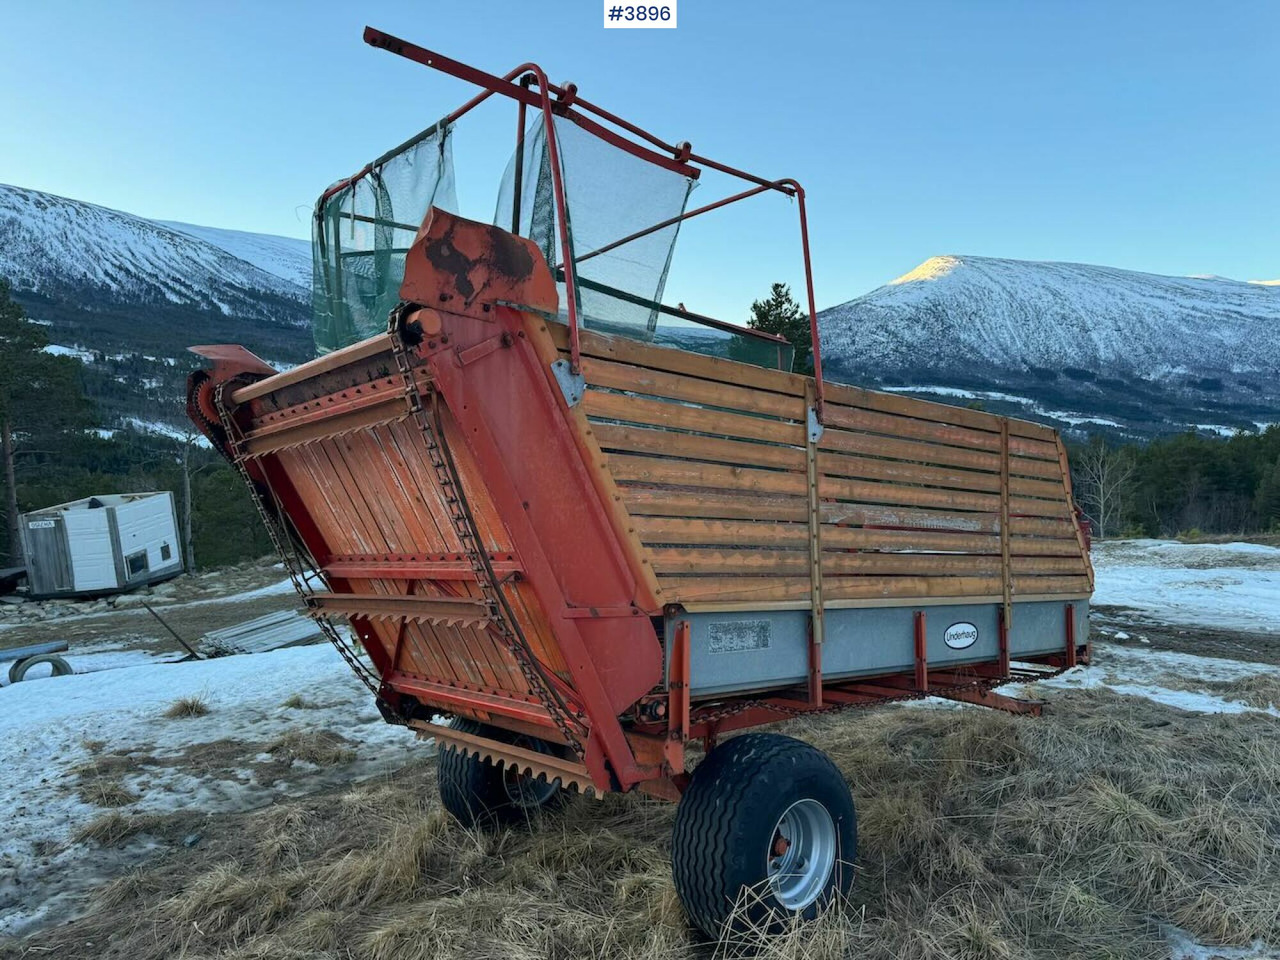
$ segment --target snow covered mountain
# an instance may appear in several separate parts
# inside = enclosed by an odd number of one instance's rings
[[[825,361],[841,379],[933,395],[951,401],[980,401],[992,409],[1017,408],[1060,425],[1114,426],[1131,432],[1148,433],[1190,427],[1230,429],[1280,419],[1280,286],[1215,278],[1177,278],[1084,264],[1034,262],[966,256],[939,256],[872,292],[820,313]]]
[[[100,297],[130,304],[158,302],[216,308],[222,313],[266,320],[286,319],[274,301],[302,303],[308,295],[304,285],[267,271],[220,245],[159,223],[103,207],[19,187],[0,185],[0,274],[8,278],[15,289],[48,296],[69,289],[92,289]]]
[[[29,317],[46,327],[52,350],[85,359],[85,385],[107,425],[147,423],[185,427],[181,401],[186,373],[196,362],[185,348],[194,343],[240,342],[273,363],[298,364],[314,354],[310,331],[310,256],[305,241],[181,224],[161,223],[97,205],[14,186],[0,185],[0,271]]]
[[[311,243],[307,240],[195,225],[169,221],[155,221],[159,225],[202,240],[231,254],[272,275],[309,290],[311,285],[312,267]]]

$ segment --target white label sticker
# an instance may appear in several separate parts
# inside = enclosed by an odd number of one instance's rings
[[[32,520],[28,522],[28,529],[51,529],[56,526],[56,522],[50,519],[48,520]]]
[[[979,636],[978,628],[974,624],[967,622],[958,622],[949,626],[944,633],[944,641],[948,647],[959,650],[968,648],[976,642]]]

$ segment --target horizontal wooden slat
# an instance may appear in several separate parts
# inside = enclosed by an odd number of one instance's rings
[[[655,428],[622,426],[616,424],[596,423],[591,428],[602,448],[681,458],[716,461],[738,465],[799,469],[804,467],[804,451],[798,447],[706,437]],[[954,470],[915,463],[848,456],[820,451],[819,468],[826,474],[934,485],[998,493],[1000,482],[998,474],[986,474],[975,471]],[[1016,477],[1010,481],[1011,491],[1016,494],[1065,500],[1065,488],[1059,483]]]
[[[603,387],[737,411],[800,420],[806,417],[803,397],[790,397],[740,386],[592,358],[583,358],[582,371],[588,386]]]
[[[765,575],[793,575],[807,577],[809,560],[807,551],[794,550],[744,549],[701,549],[682,547],[678,548],[650,548],[650,554],[654,568],[660,577],[665,574],[676,573],[712,576],[734,573],[751,573]]]
[[[832,577],[824,580],[824,595],[830,600],[891,598],[912,598],[982,596],[997,594],[1000,589],[1000,577]]]
[[[1074,523],[1070,518],[1065,516],[1055,518],[1012,516],[1009,525],[1010,533],[1014,536],[1062,538],[1078,543]]]
[[[970,469],[1000,472],[1000,453],[967,449],[924,441],[897,439],[880,435],[856,432],[827,426],[819,441],[820,449],[855,454],[883,457],[942,466],[954,466]],[[1060,465],[1056,462],[1012,457],[1011,469],[1014,473],[1055,480],[1060,479]]]
[[[634,516],[649,516],[769,520],[804,522],[807,516],[805,500],[796,496],[682,491],[624,484],[620,489],[629,512]],[[820,506],[823,522],[925,530],[998,534],[999,520],[997,513],[957,512],[880,504],[824,502]],[[1066,518],[1013,517],[1009,523],[1012,536],[1055,538],[1076,543],[1074,528]]]
[[[1001,590],[1000,577],[829,577],[824,582],[824,596],[829,601],[859,599],[959,597],[997,596]],[[685,578],[671,576],[660,578],[666,597],[683,602],[724,603],[756,602],[761,603],[804,600],[809,598],[809,583],[806,577],[779,578],[743,576],[719,578]],[[1040,578],[1048,581],[1056,578]]]
[[[888,436],[931,441],[970,449],[1000,452],[1002,439],[998,433],[833,404],[827,404],[824,409],[824,422],[838,428],[884,434]],[[1058,457],[1056,445],[1049,442],[1018,437],[1010,437],[1010,450],[1013,455],[1056,462]]]
[[[744,439],[758,440],[799,446],[805,444],[805,428],[801,423],[713,411],[674,402],[631,397],[589,389],[581,402],[581,408],[588,417],[623,421]]]
[[[644,542],[654,544],[676,544],[805,548],[808,544],[808,527],[802,523],[774,522],[766,520],[714,520],[679,517],[637,517],[632,518],[635,528]],[[822,543],[825,549],[940,552],[1000,555],[999,535],[911,530],[888,530],[826,525],[822,532]],[[1011,555],[1076,558],[1080,555],[1076,540],[1026,537],[1012,537]]]
[[[999,495],[908,486],[895,483],[880,483],[823,476],[819,478],[819,494],[826,498],[875,503],[881,502],[909,506],[921,506],[949,510],[964,510],[994,512],[999,510]]]
[[[999,555],[907,553],[847,553],[836,551],[824,553],[823,564],[824,578],[845,575],[886,576],[985,576],[999,578],[1003,560]],[[1040,575],[1080,575],[1083,567],[1078,558],[1040,557],[1018,557],[1012,559],[1011,565],[1015,574]]]
[[[808,516],[805,498],[795,496],[757,495],[746,493],[723,494],[700,491],[679,491],[627,485],[620,488],[627,509],[634,516],[696,517],[711,518],[777,520],[804,522]]]
[[[776,578],[772,577],[687,578],[670,576],[658,578],[668,601],[733,603],[746,601],[764,603],[783,601],[806,600],[812,597],[808,577]]]
[[[824,385],[826,401],[838,404],[987,430],[999,431],[999,415],[896,393],[869,390],[851,385],[826,381]],[[1028,421],[1005,417],[1009,422],[1010,435],[1035,439],[1052,443],[1056,441],[1056,433],[1052,428]]]
[[[732,490],[779,494],[804,494],[806,487],[806,478],[803,473],[762,470],[725,465],[616,454],[611,454],[607,458],[609,468],[615,479],[621,482],[633,481],[649,484],[665,484],[721,490]]]
[[[648,457],[614,454],[608,457],[609,468],[617,481],[779,494],[798,495],[805,493],[806,479],[802,474]],[[994,512],[999,509],[999,495],[835,478],[824,476],[819,479],[819,493],[824,498],[936,508],[944,510]],[[1067,504],[1024,498],[1011,498],[1011,509],[1026,516],[1067,516]]]
[[[1087,576],[1040,576],[1014,575],[1014,598],[1023,595],[1067,594],[1074,595],[1090,594],[1093,588]]]
[[[823,558],[824,578],[836,576],[914,576],[925,577],[972,576],[999,577],[1003,562],[999,555],[825,551]],[[805,550],[663,547],[650,550],[655,571],[661,576],[668,574],[691,574],[710,577],[735,574],[807,577],[809,558]],[[1083,568],[1079,558],[1039,557],[1017,557],[1011,562],[1015,575],[1083,575]]]
[[[604,451],[619,450],[635,453],[713,461],[738,465],[742,464],[800,470],[805,469],[805,456],[803,448],[702,436],[646,427],[631,427],[614,424],[595,423],[589,428]]]
[[[656,346],[623,337],[615,337],[592,330],[581,330],[582,355],[676,373],[727,383],[738,383],[757,390],[766,390],[791,396],[804,396],[804,379],[795,374],[697,353]],[[560,353],[566,357],[569,352],[569,332],[563,323],[548,323],[547,327]]]
[[[809,543],[808,525],[803,523],[774,522],[766,520],[711,520],[677,517],[637,517],[632,518],[634,525],[642,540],[647,543],[690,544],[745,546],[749,545],[806,548]]]
[[[889,530],[857,528],[838,526],[825,526],[822,532],[823,548],[874,550],[914,550],[936,552],[957,552],[998,555],[1001,551],[999,535],[990,534],[976,534],[914,530]],[[1011,553],[1015,555],[1073,557],[1080,553],[1074,540],[1061,540],[1014,537],[1011,541]]]
[[[929,507],[947,510],[994,512],[999,509],[1000,495],[911,486],[895,483],[879,483],[822,476],[819,480],[819,492],[822,497],[840,500],[875,503],[879,502],[909,506]],[[1021,515],[1050,517],[1067,516],[1067,503],[1018,497],[1010,499],[1010,509]]]
[[[999,514],[995,512],[960,512],[883,504],[828,502],[820,504],[823,523],[926,530],[997,534],[999,530]]]
[[[881,480],[912,484],[922,484],[981,492],[999,492],[1001,483],[999,474],[944,468],[909,462],[882,460],[823,452],[819,452],[818,471],[825,475]]]

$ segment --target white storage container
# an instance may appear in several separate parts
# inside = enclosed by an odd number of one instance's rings
[[[178,525],[172,493],[164,492],[102,495],[86,498],[24,514],[20,519],[20,530],[31,595],[35,597],[80,596],[110,594],[177,576],[185,569],[178,533]]]

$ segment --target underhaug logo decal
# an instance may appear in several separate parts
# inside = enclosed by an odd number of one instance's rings
[[[944,633],[944,641],[948,647],[959,650],[968,648],[976,642],[979,636],[978,628],[974,624],[967,622],[958,622],[949,626]]]

